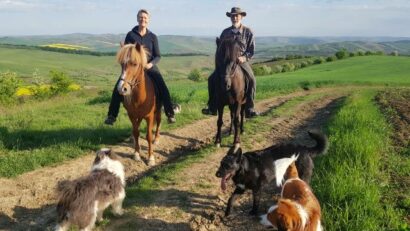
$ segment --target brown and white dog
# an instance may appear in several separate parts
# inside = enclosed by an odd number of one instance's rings
[[[67,230],[71,225],[75,225],[81,230],[92,230],[96,221],[102,221],[103,212],[108,206],[112,205],[114,215],[123,215],[122,204],[125,194],[125,184],[124,167],[117,158],[116,154],[109,149],[101,149],[96,155],[90,174],[72,181],[64,181],[59,183],[57,191],[59,194],[59,201],[57,205],[57,225],[55,230],[60,231]]]
[[[297,169],[295,163],[297,157],[293,156],[290,158],[284,158],[275,163],[277,174],[277,183],[280,187],[283,178],[286,180],[282,188],[281,198],[278,200],[277,204],[273,206],[269,209],[267,214],[261,216],[261,220],[260,223],[266,226],[273,227],[280,231],[319,231],[323,230],[321,224],[321,209],[318,201],[308,184],[299,178]]]

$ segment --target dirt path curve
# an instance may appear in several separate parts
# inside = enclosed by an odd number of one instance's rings
[[[52,223],[54,219],[53,215],[54,211],[55,195],[54,190],[57,183],[64,179],[73,179],[86,174],[89,170],[94,157],[94,153],[90,153],[82,157],[51,167],[47,167],[23,174],[13,179],[0,178],[0,229],[8,229],[13,224],[19,227],[43,227],[43,225]],[[190,150],[199,148],[212,141],[216,128],[216,117],[210,117],[174,130],[162,133],[160,144],[155,147],[156,159],[158,166],[172,160]],[[142,162],[136,162],[127,157],[133,150],[132,145],[128,140],[112,147],[117,152],[123,156],[122,161],[125,167],[127,180],[132,181],[144,175],[151,168]],[[295,97],[307,95],[315,93],[332,91],[335,89],[329,88],[323,88],[310,91],[302,91],[261,101],[256,105],[257,109],[263,113],[274,107],[278,106]],[[146,162],[146,143],[144,139],[142,142],[142,158]],[[224,124],[230,124],[226,120]]]
[[[154,201],[136,201],[123,217],[111,219],[110,225],[97,229],[102,230],[194,230],[202,231],[209,230],[267,230],[260,226],[254,218],[248,215],[252,202],[250,192],[240,197],[233,209],[232,215],[227,219],[222,216],[228,199],[234,189],[232,185],[227,193],[223,194],[220,190],[220,180],[215,177],[215,173],[223,156],[226,154],[227,148],[222,148],[199,163],[194,164],[178,174],[175,178],[180,180],[173,181],[170,185],[152,192],[155,196]],[[318,128],[322,127],[339,104],[342,98],[340,93],[332,93],[312,102],[302,103],[295,108],[293,115],[270,118],[264,123],[272,129],[254,136],[246,137],[259,142],[252,142],[253,150],[264,148],[279,142],[290,141],[307,145],[314,145],[311,140],[307,137],[306,130],[312,128]],[[265,211],[273,202],[272,197],[274,190],[268,187],[262,195],[262,200],[260,211]]]

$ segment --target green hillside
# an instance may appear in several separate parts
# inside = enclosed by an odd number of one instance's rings
[[[340,49],[345,48],[350,51],[356,51],[360,50],[367,51],[382,51],[385,53],[390,53],[397,50],[400,54],[410,55],[410,39],[405,37],[325,37],[296,37],[274,36],[262,36],[260,37],[256,35],[256,45],[255,58],[268,58],[280,56],[285,56],[289,54],[308,55],[329,55]],[[59,35],[51,36],[12,36],[0,37],[0,44],[30,45],[35,46],[42,46],[52,44],[65,44],[86,47],[86,50],[100,52],[112,52],[118,50],[119,42],[124,40],[126,34],[100,34],[100,35],[76,33],[76,34]],[[220,34],[213,36],[194,36],[162,35],[158,36],[160,49],[163,54],[180,54],[189,53],[214,54],[215,50],[215,37]]]
[[[15,72],[27,82],[31,80],[35,71],[40,78],[48,79],[49,70],[57,70],[65,72],[79,83],[87,85],[111,85],[117,77],[121,67],[116,62],[114,56],[104,56],[100,57],[96,56],[70,54],[37,50],[32,50],[8,48],[0,47],[0,72],[10,71]],[[195,68],[211,67],[213,64],[213,57],[203,56],[182,56],[180,57],[162,57],[161,61],[159,65],[162,71],[167,78],[185,78],[190,71]]]

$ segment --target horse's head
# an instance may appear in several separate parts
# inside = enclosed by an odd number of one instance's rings
[[[121,47],[117,54],[117,60],[120,64],[122,68],[121,77],[120,75],[120,80],[117,86],[117,89],[120,94],[125,96],[131,94],[133,88],[136,87],[141,80],[144,76],[144,67],[146,66],[147,62],[146,54],[145,50],[142,45],[136,44],[129,44],[121,46]]]
[[[229,38],[221,39],[217,38],[216,42],[217,44],[217,48],[215,61],[216,69],[219,75],[223,77],[224,85],[226,90],[230,90],[231,86],[232,78],[235,72],[238,65],[237,61],[241,54],[241,49],[242,43],[235,37],[227,37]]]

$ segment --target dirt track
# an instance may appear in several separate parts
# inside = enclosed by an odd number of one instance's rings
[[[211,156],[212,162],[203,163],[193,167],[197,171],[184,173],[187,179],[182,186],[177,183],[175,188],[165,190],[156,207],[160,209],[160,205],[179,206],[177,202],[169,204],[170,199],[176,201],[175,196],[182,194],[190,199],[198,199],[192,208],[182,211],[181,219],[174,219],[172,210],[170,215],[162,217],[157,214],[151,216],[149,212],[143,212],[144,215],[128,213],[121,219],[112,220],[110,224],[106,229],[111,230],[117,230],[122,224],[127,225],[129,219],[143,230],[183,230],[196,229],[200,230],[216,228],[230,230],[230,226],[246,225],[244,221],[249,221],[249,217],[244,215],[246,213],[248,196],[242,198],[240,202],[243,206],[236,207],[237,216],[231,221],[218,222],[220,213],[229,194],[219,196],[219,185],[214,176],[215,170],[226,150],[222,149]],[[48,167],[24,174],[14,179],[0,179],[0,229],[11,230],[43,230],[54,225],[55,199],[54,189],[58,181],[65,179],[73,179],[85,174],[89,171],[94,155],[90,154],[54,167]],[[329,115],[329,111],[334,107],[334,99],[341,97],[333,92],[332,96],[328,96],[307,105],[301,105],[296,116],[273,118],[269,121],[275,130],[266,134],[268,139],[255,145],[255,149],[262,148],[284,139],[296,136],[296,140],[303,142],[306,137],[299,132],[308,127],[319,127]],[[191,150],[195,150],[211,142],[215,132],[216,117],[211,117],[169,132],[163,132],[159,145],[155,147],[157,166],[162,165]],[[150,168],[144,163],[134,161],[128,158],[133,149],[130,142],[126,141],[111,148],[123,156],[122,161],[125,166],[127,179],[132,182],[147,173]],[[259,102],[256,107],[260,112],[265,112],[295,97],[314,93],[335,91],[332,89],[320,89],[313,91],[299,92]],[[190,181],[198,181],[198,173],[207,182],[214,182],[208,191],[190,192]],[[143,150],[146,151],[146,142],[142,141]],[[201,205],[208,203],[210,204],[204,208],[195,204]],[[143,151],[142,157],[145,161],[146,157]]]

